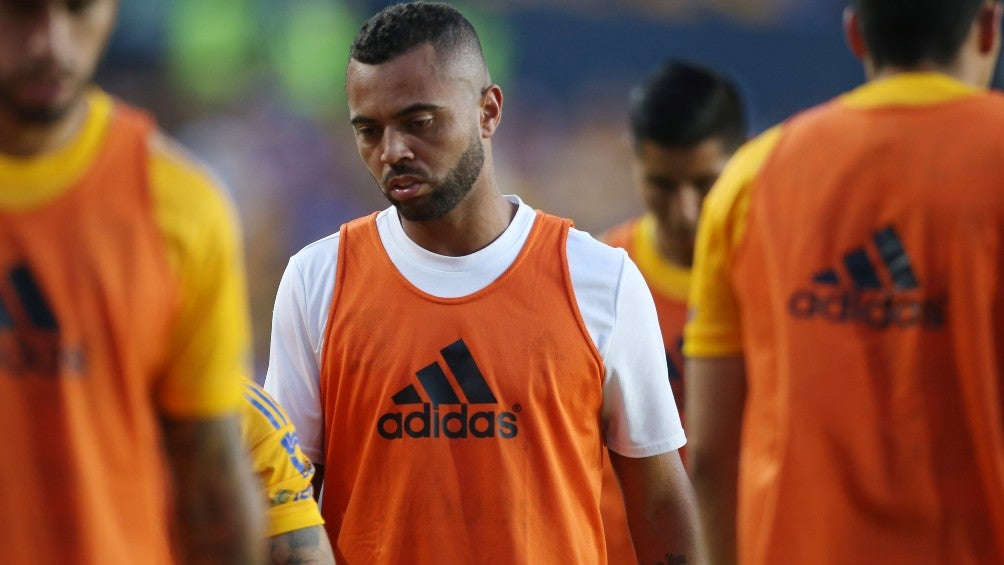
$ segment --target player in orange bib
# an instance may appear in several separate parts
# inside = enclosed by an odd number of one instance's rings
[[[685,440],[670,388],[655,310],[642,276],[624,252],[601,244],[565,220],[535,211],[516,197],[501,194],[494,175],[490,141],[501,119],[502,91],[491,81],[472,25],[448,3],[420,3],[392,5],[367,21],[353,43],[346,79],[348,106],[360,156],[393,206],[344,225],[338,233],[310,245],[291,259],[277,294],[266,388],[285,406],[300,433],[304,453],[314,461],[323,480],[321,509],[340,564],[603,564],[607,559],[600,509],[602,452],[608,448],[622,485],[635,548],[644,563],[702,562],[693,547],[695,519],[689,484],[677,452]]]
[[[691,295],[693,316],[685,331],[688,385],[689,464],[699,496],[706,546],[717,563],[770,564],[1004,564],[1004,302],[1000,299],[1004,265],[1004,97],[986,90],[999,50],[1001,5],[983,0],[917,0],[910,3],[857,0],[844,17],[849,46],[863,61],[870,82],[828,103],[798,115],[746,145],[735,156],[706,200],[700,223]]]
[[[685,425],[682,335],[685,322],[694,240],[701,203],[733,152],[746,140],[747,121],[738,90],[731,80],[709,69],[685,61],[669,60],[654,71],[631,91],[629,112],[631,141],[634,152],[633,177],[644,198],[646,212],[600,235],[598,239],[614,246],[624,248],[640,270],[654,298],[667,359],[669,378],[681,417]],[[604,475],[604,523],[611,563],[631,563],[636,561],[625,522],[622,498],[613,473],[606,467]],[[685,447],[679,451],[685,463]]]
[[[232,213],[214,181],[159,132],[148,115],[119,102],[90,85],[92,73],[113,26],[117,1],[0,0],[0,428],[4,433],[0,483],[0,562],[16,564],[161,564],[176,560],[253,563],[262,558],[259,495],[239,443],[240,380],[246,373],[248,326],[238,238]]]

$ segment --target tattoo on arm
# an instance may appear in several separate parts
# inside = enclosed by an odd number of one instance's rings
[[[269,553],[272,565],[330,565],[335,563],[330,543],[322,526],[318,525],[293,531],[269,538]]]

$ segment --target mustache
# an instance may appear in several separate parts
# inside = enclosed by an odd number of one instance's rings
[[[30,61],[14,71],[10,78],[14,81],[45,80],[57,81],[73,77],[72,71],[64,65],[49,61]]]
[[[387,186],[391,179],[397,176],[408,175],[417,177],[424,182],[428,182],[429,180],[427,173],[420,168],[406,164],[391,165],[390,170],[385,174],[382,180],[382,185]]]

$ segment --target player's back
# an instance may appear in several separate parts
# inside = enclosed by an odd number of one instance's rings
[[[750,189],[746,229],[732,268],[740,307],[749,384],[740,491],[740,552],[746,563],[1004,563],[1004,428],[1001,381],[1004,370],[1004,302],[999,298],[1004,264],[1004,98],[971,90],[940,75],[909,75],[866,85],[845,97],[788,121]]]
[[[220,282],[237,276],[216,251],[223,245],[209,238],[229,231],[222,200],[209,182],[194,183],[191,164],[159,144],[153,119],[96,91],[88,94],[88,113],[82,129],[63,150],[29,159],[0,158],[0,421],[4,462],[0,467],[0,545],[4,545],[3,563],[170,563],[169,509],[161,417],[206,418],[225,413],[239,401],[236,373],[244,367],[237,357],[245,325],[237,293],[228,294],[222,308],[211,293],[182,293],[207,280],[206,288],[230,288]],[[193,257],[215,267],[207,273],[191,268]]]

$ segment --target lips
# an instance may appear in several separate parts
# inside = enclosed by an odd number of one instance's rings
[[[64,98],[68,88],[68,80],[62,76],[38,75],[31,75],[24,77],[16,83],[15,87],[19,97],[26,103],[33,106],[51,106],[57,104]]]
[[[393,196],[397,200],[402,200],[412,198],[418,195],[425,182],[417,177],[402,176],[392,178],[386,185],[387,190],[389,195]]]

